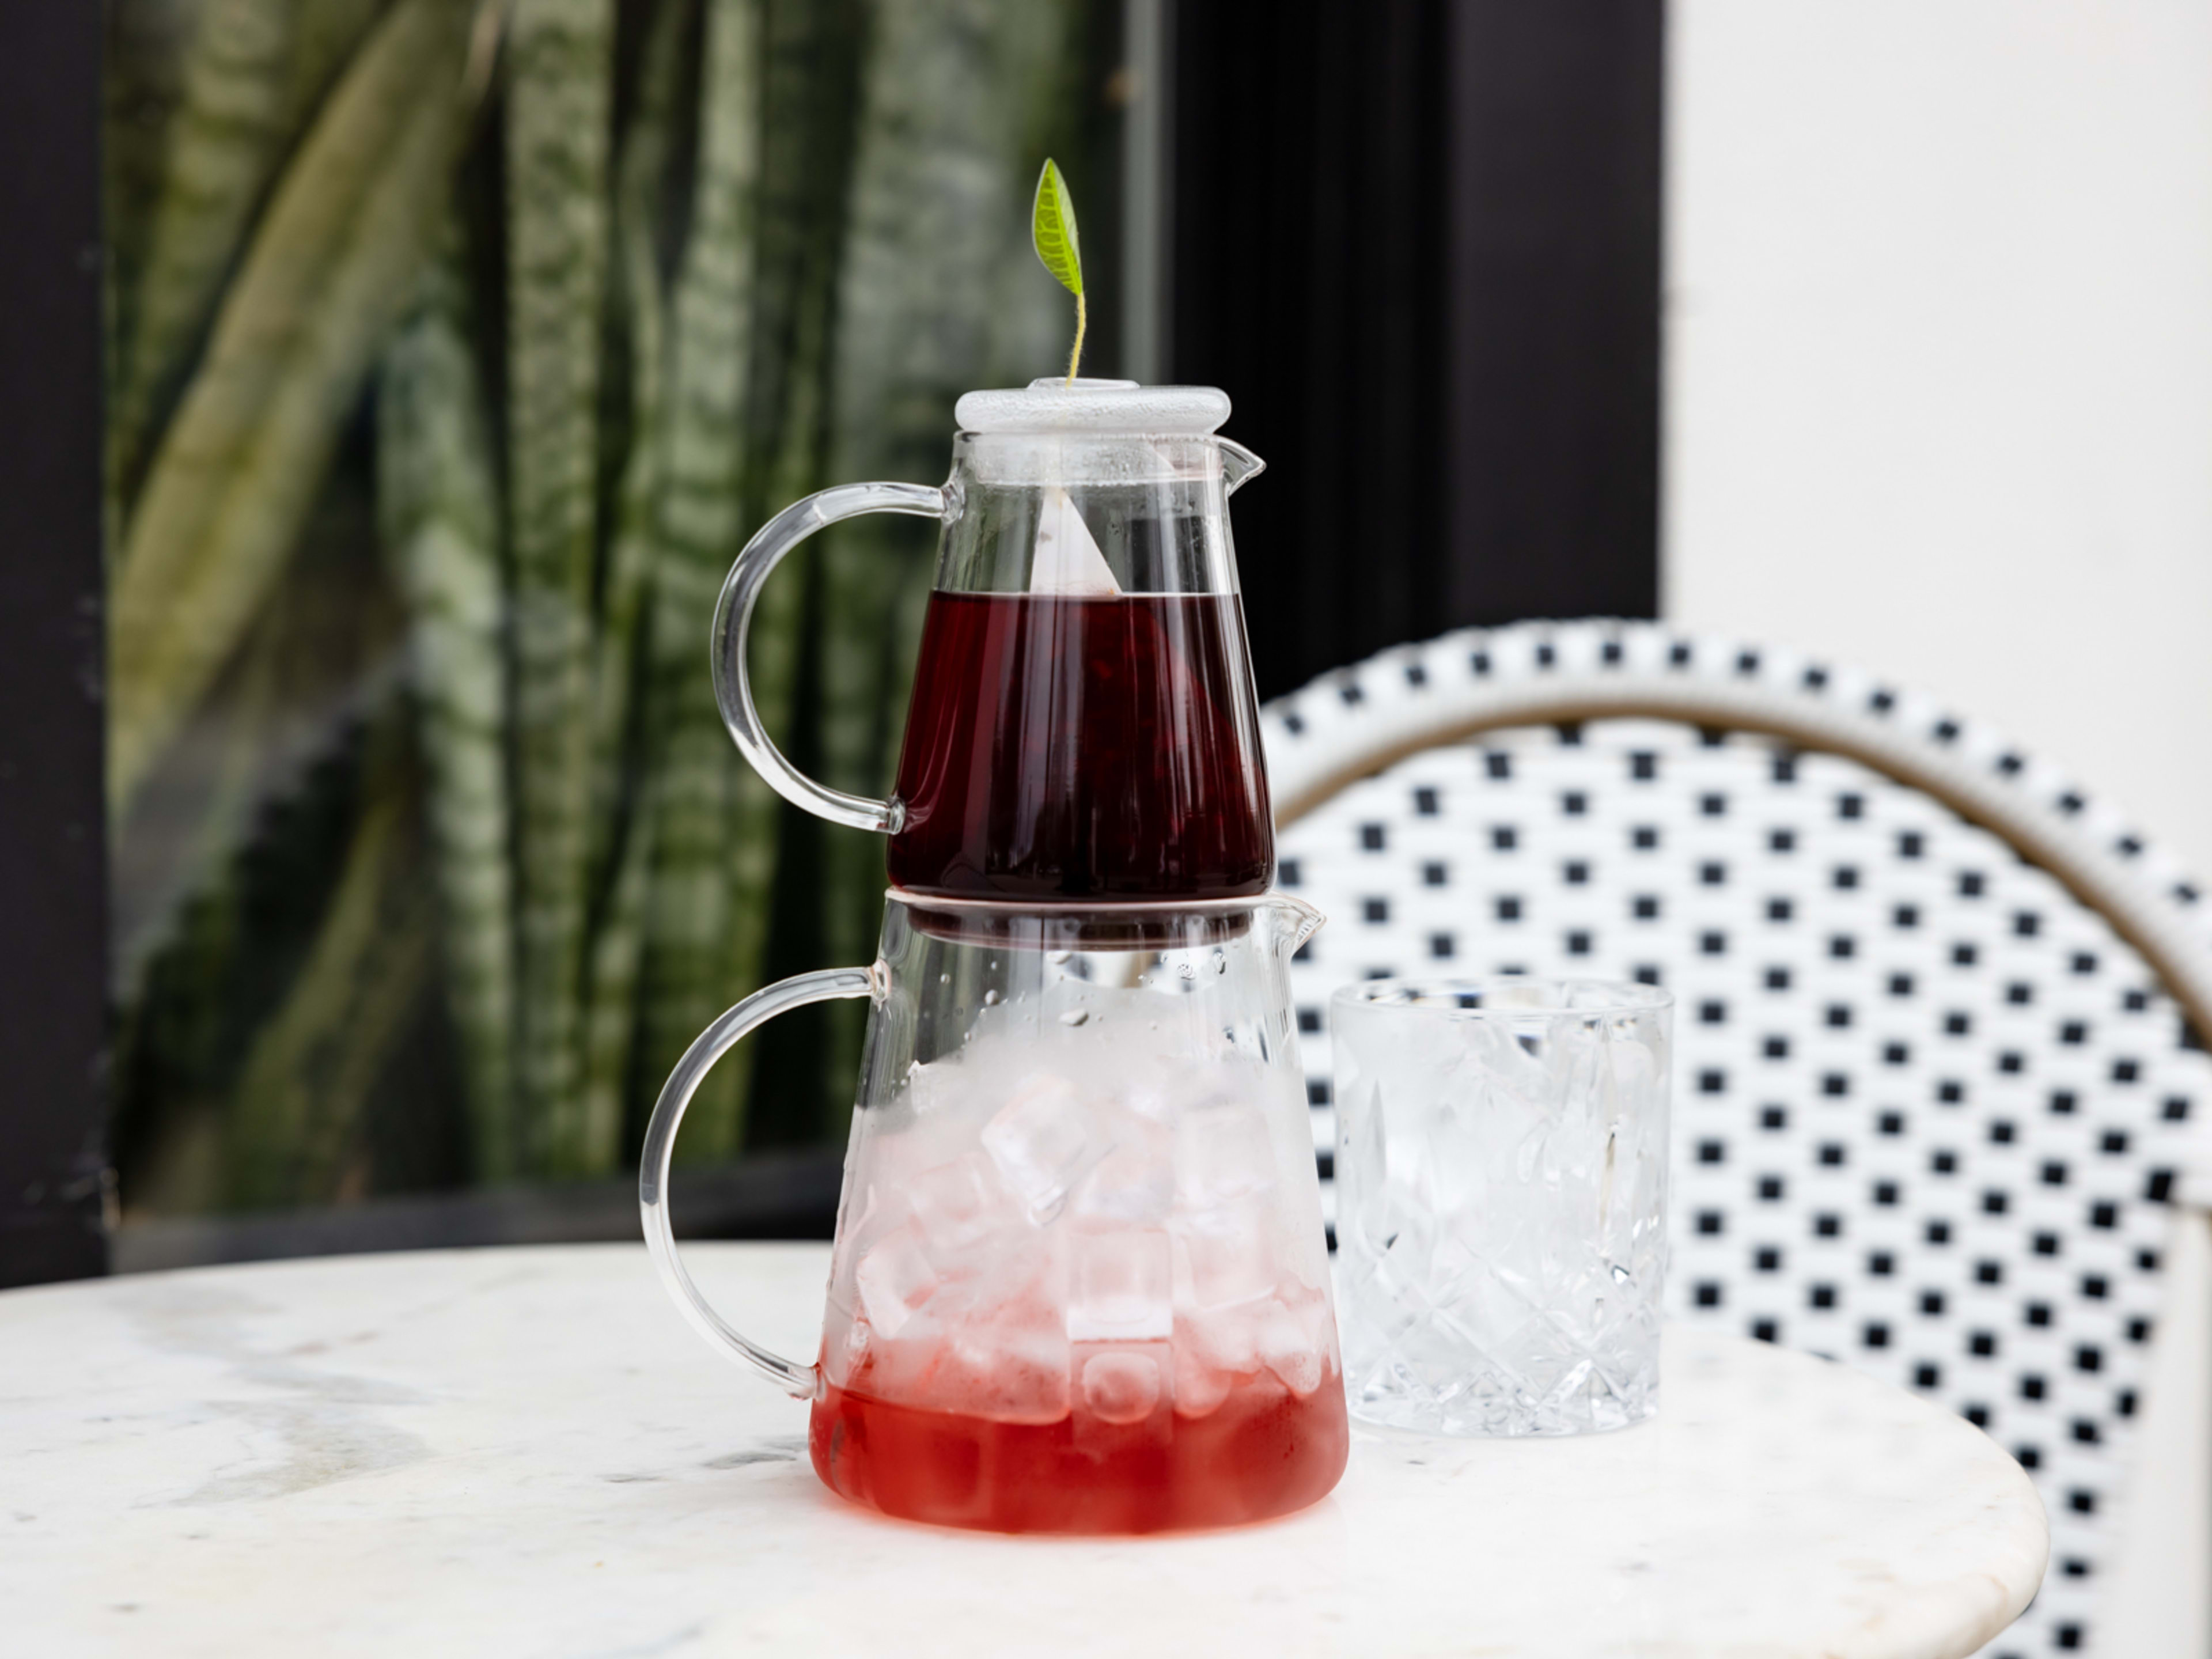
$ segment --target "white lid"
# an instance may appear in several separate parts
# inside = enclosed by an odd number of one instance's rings
[[[959,398],[955,419],[961,431],[979,434],[1062,432],[1164,436],[1201,436],[1212,434],[1227,420],[1232,408],[1228,395],[1217,388],[1197,386],[1146,386],[1131,380],[1079,378],[1071,387],[1063,376],[1036,379],[1027,388],[974,391]]]

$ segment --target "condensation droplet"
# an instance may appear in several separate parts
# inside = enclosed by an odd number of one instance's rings
[[[1088,1020],[1088,1010],[1074,1009],[1063,1012],[1059,1017],[1060,1023],[1069,1027],[1079,1027]]]
[[[982,1000],[985,1006],[996,1006],[1001,1000],[1000,993],[994,988],[986,990]]]

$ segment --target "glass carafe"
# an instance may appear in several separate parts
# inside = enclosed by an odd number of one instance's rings
[[[1230,413],[1227,396],[1213,389],[1055,379],[1018,391],[971,392],[959,401],[951,474],[944,487],[864,483],[826,489],[781,513],[743,550],[725,585],[715,621],[714,673],[722,714],[745,757],[785,798],[836,822],[889,833],[887,866],[892,884],[915,893],[1042,902],[1223,897],[1262,892],[1273,875],[1273,838],[1226,500],[1262,464],[1214,430]],[[826,788],[793,769],[763,732],[747,685],[745,632],[758,590],[781,556],[822,526],[874,510],[938,517],[943,526],[893,799],[871,801]]]
[[[1321,921],[1310,906],[1279,896],[1184,906],[1013,907],[890,894],[876,964],[787,979],[738,1005],[694,1042],[665,1086],[645,1139],[640,1190],[646,1236],[669,1292],[708,1340],[811,1404],[810,1444],[817,1472],[838,1493],[895,1516],[1000,1531],[1123,1533],[1247,1522],[1298,1509],[1328,1493],[1344,1470],[1348,1436],[1310,1124],[1289,1010],[1286,960]],[[735,1332],[700,1297],[676,1253],[664,1199],[673,1141],[686,1105],[708,1068],[749,1030],[782,1010],[835,997],[872,1000],[845,1170],[819,1364],[805,1366],[769,1353]]]

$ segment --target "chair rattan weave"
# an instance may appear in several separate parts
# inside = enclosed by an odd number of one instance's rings
[[[1283,881],[1333,918],[1291,970],[1324,1176],[1334,1152],[1327,997],[1350,979],[1424,973],[1579,973],[1657,981],[1677,996],[1670,1313],[1826,1354],[1952,1404],[2015,1451],[2036,1479],[2052,1522],[2051,1573],[2034,1608],[1987,1651],[2023,1655],[2086,1647],[2111,1559],[2176,1200],[2203,1200],[2202,1136],[2212,1101],[2212,902],[2112,809],[2051,769],[1950,712],[1848,671],[1637,623],[1573,623],[1452,634],[1332,674],[1263,711]]]

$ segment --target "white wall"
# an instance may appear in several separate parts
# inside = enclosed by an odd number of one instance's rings
[[[2212,0],[1673,0],[1668,9],[1666,441],[1662,582],[1668,618],[1692,629],[1789,643],[1924,688],[2066,767],[2212,880]],[[2174,1289],[2188,1304],[2144,1430],[2173,1451],[2137,1504],[2132,1530],[2149,1544],[2129,1567],[2101,1650],[2148,1659],[2207,1652],[2204,1488],[2185,1479],[2205,1457],[2204,1251],[2197,1249]]]
[[[2069,768],[2212,879],[2212,3],[2177,0],[1675,0],[1669,40],[1664,607],[1674,623],[1798,644],[1921,685]]]

